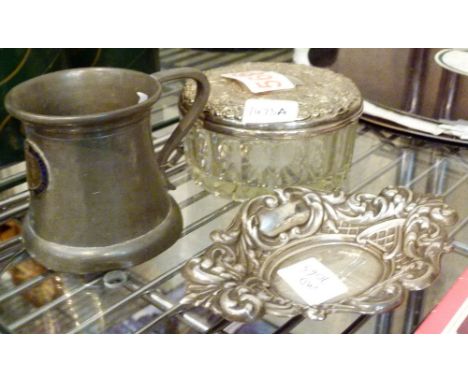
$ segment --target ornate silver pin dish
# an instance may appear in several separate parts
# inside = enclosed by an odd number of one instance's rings
[[[275,191],[273,195],[259,196],[245,203],[227,230],[212,232],[213,243],[201,257],[190,260],[182,270],[187,282],[186,294],[181,303],[208,308],[229,320],[244,322],[254,321],[267,314],[282,316],[305,315],[312,319],[324,319],[331,312],[350,312],[373,314],[390,310],[400,304],[407,290],[419,290],[428,287],[439,274],[441,256],[451,250],[446,227],[455,223],[457,219],[456,212],[433,195],[416,196],[410,189],[387,187],[379,195],[363,194],[346,195],[342,192],[332,194],[318,193],[302,187],[292,187]]]

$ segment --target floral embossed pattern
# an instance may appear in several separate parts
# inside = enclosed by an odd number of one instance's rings
[[[360,111],[362,104],[362,98],[358,89],[352,81],[344,76],[327,69],[318,68],[295,64],[264,62],[252,62],[213,69],[206,72],[211,86],[211,94],[205,109],[206,118],[210,118],[235,121],[241,121],[245,100],[253,98],[290,100],[299,102],[299,110],[298,121],[302,121],[308,124],[321,125],[337,120],[343,119]],[[251,71],[254,70],[271,71],[283,74],[297,86],[293,89],[255,95],[237,81],[222,77],[223,73]],[[196,92],[196,84],[192,81],[188,81],[181,96],[181,103],[184,110],[193,103]]]
[[[210,192],[238,200],[243,200],[270,192],[274,189],[297,185],[328,192],[341,188],[346,177],[352,160],[358,118],[362,107],[362,98],[360,92],[351,80],[330,70],[294,64],[258,62],[238,64],[206,71],[211,87],[210,97],[204,111],[185,140],[185,153],[194,179]],[[300,109],[296,121],[285,122],[244,124],[242,120],[245,102],[252,98],[264,100],[284,100],[297,102]],[[279,72],[296,85],[293,89],[274,91],[256,94],[252,93],[241,82],[221,76],[226,73],[256,71]],[[180,99],[180,109],[183,114],[193,102],[197,85],[189,81],[185,86]]]
[[[186,294],[181,303],[208,308],[229,320],[245,322],[257,320],[266,314],[285,316],[303,314],[313,319],[323,319],[331,312],[355,312],[365,314],[379,313],[394,308],[401,302],[406,290],[418,290],[428,287],[440,272],[440,257],[451,250],[446,227],[457,222],[457,213],[433,195],[415,196],[410,189],[387,187],[379,195],[363,194],[346,195],[342,192],[329,194],[315,192],[300,186],[275,191],[274,195],[259,196],[245,203],[227,230],[213,232],[211,236],[214,242],[201,257],[190,260],[182,270],[187,282]],[[349,286],[349,293],[316,305],[307,305],[286,289],[278,287],[277,270],[307,256],[313,256],[320,252],[316,259],[331,267]],[[362,279],[353,281],[353,276],[360,273]],[[341,264],[342,269],[338,272],[335,264]]]

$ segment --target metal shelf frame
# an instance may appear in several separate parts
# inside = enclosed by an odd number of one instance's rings
[[[362,191],[373,185],[390,178],[396,183],[411,187],[420,186],[425,182],[427,191],[433,192],[447,198],[463,189],[466,195],[468,188],[468,175],[465,152],[447,153],[436,144],[430,142],[429,147],[419,144],[411,146],[406,139],[396,135],[382,140],[374,134],[377,128],[367,124],[362,126],[358,134],[357,145],[366,148],[355,154],[351,169],[363,167],[378,155],[386,161],[385,165],[372,167],[368,175],[354,184],[350,183],[348,192]],[[189,258],[200,256],[210,244],[208,237],[203,237],[204,247],[187,256],[181,261],[153,278],[146,280],[132,270],[125,271],[129,277],[122,287],[126,293],[118,300],[76,322],[66,333],[88,333],[94,324],[120,312],[125,308],[138,301],[155,308],[161,313],[132,332],[139,333],[153,332],[154,328],[170,319],[176,319],[196,333],[234,333],[243,328],[242,324],[229,322],[219,317],[208,318],[209,312],[197,312],[172,299],[162,290],[164,285],[179,276],[181,269]],[[30,324],[81,294],[95,287],[102,285],[104,274],[98,274],[56,298],[22,315],[11,322],[3,322],[1,311],[2,306],[12,300],[21,298],[23,294],[47,280],[58,276],[53,271],[47,271],[20,284],[0,289],[0,332],[17,333],[27,329]],[[287,49],[227,54],[176,49],[166,49],[161,51],[162,68],[189,65],[204,69],[241,61],[291,61],[292,51]],[[27,211],[29,203],[23,163],[0,170],[0,224],[13,218],[20,220]],[[152,114],[154,144],[156,153],[160,150],[177,122],[177,94],[180,88],[176,86],[166,90]],[[0,243],[0,288],[3,281],[2,275],[19,261],[30,256],[25,252],[20,236]],[[225,216],[238,208],[239,203],[226,200],[223,205],[189,222],[184,228],[180,240],[199,231],[217,219]],[[423,298],[423,293],[414,293],[408,298],[402,332],[412,332],[421,319]],[[468,235],[457,235],[467,227],[468,216],[463,216],[449,234],[455,238],[456,256],[466,258],[468,251]],[[301,315],[293,318],[266,322],[276,334],[293,332],[309,320]],[[185,161],[182,157],[177,164],[167,171],[171,181],[179,187],[187,186],[191,181]],[[356,333],[374,317],[358,315],[343,321],[339,332],[346,334]],[[177,202],[183,211],[211,196],[199,187]],[[392,314],[376,316],[375,333],[387,333],[392,331]],[[427,163],[421,161],[420,155],[426,155],[429,159]],[[449,175],[458,179],[451,183],[446,180]],[[124,321],[128,316],[121,316],[118,321]],[[458,173],[454,166],[461,168]]]

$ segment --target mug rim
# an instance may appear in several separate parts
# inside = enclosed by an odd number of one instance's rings
[[[22,122],[26,122],[39,125],[54,126],[75,126],[101,123],[129,116],[145,109],[149,109],[160,97],[162,90],[162,86],[158,79],[149,74],[134,70],[122,68],[108,67],[84,67],[61,70],[41,75],[25,81],[17,85],[10,90],[5,97],[5,107],[8,113]],[[65,116],[59,115],[49,115],[36,113],[27,111],[21,106],[16,98],[17,94],[20,90],[46,78],[58,78],[73,72],[77,73],[82,72],[126,72],[134,75],[145,76],[156,85],[156,91],[144,101],[130,106],[115,109],[115,110],[97,113]]]

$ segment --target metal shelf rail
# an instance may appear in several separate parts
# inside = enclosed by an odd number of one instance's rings
[[[337,315],[322,322],[313,322],[301,316],[285,319],[266,317],[262,322],[246,325],[227,321],[199,308],[191,309],[178,303],[183,293],[183,281],[179,272],[188,259],[201,255],[210,243],[208,234],[212,229],[225,227],[237,211],[239,203],[221,199],[209,194],[192,181],[183,157],[169,171],[170,181],[178,187],[172,194],[181,207],[185,224],[181,237],[175,245],[154,259],[135,268],[122,272],[122,283],[109,287],[105,281],[105,274],[95,274],[84,277],[57,273],[47,270],[42,273],[33,275],[20,283],[14,283],[9,271],[30,256],[24,251],[19,235],[0,243],[0,330],[9,333],[54,332],[67,333],[143,333],[158,332],[181,333],[261,333],[330,332],[339,333],[372,332],[376,317],[361,315]],[[366,124],[361,126],[355,148],[353,161],[346,187],[347,191],[377,192],[386,185],[400,183],[420,192],[427,191],[428,184],[439,183],[438,193],[459,209],[460,220],[450,233],[455,241],[456,252],[450,255],[439,284],[429,289],[425,296],[425,304],[418,307],[425,313],[431,309],[456,277],[458,267],[467,265],[468,230],[468,207],[462,203],[468,189],[467,151],[459,148],[447,150],[444,146],[384,133],[377,128]],[[162,69],[177,66],[193,66],[204,69],[241,61],[291,61],[292,51],[285,49],[223,54],[219,53],[177,49],[163,49],[161,53]],[[0,224],[11,219],[21,220],[28,208],[28,194],[25,183],[25,165],[21,163],[0,170]],[[180,84],[165,89],[164,96],[152,112],[153,138],[156,153],[160,150],[178,120],[177,97]],[[406,300],[387,324],[386,332],[403,332],[414,317],[406,311]],[[48,290],[56,288],[58,293],[39,304],[31,302],[31,294],[41,292],[48,281]],[[442,175],[440,169],[441,161],[447,165]],[[397,322],[402,330],[394,329]],[[408,151],[418,154],[408,156]]]

